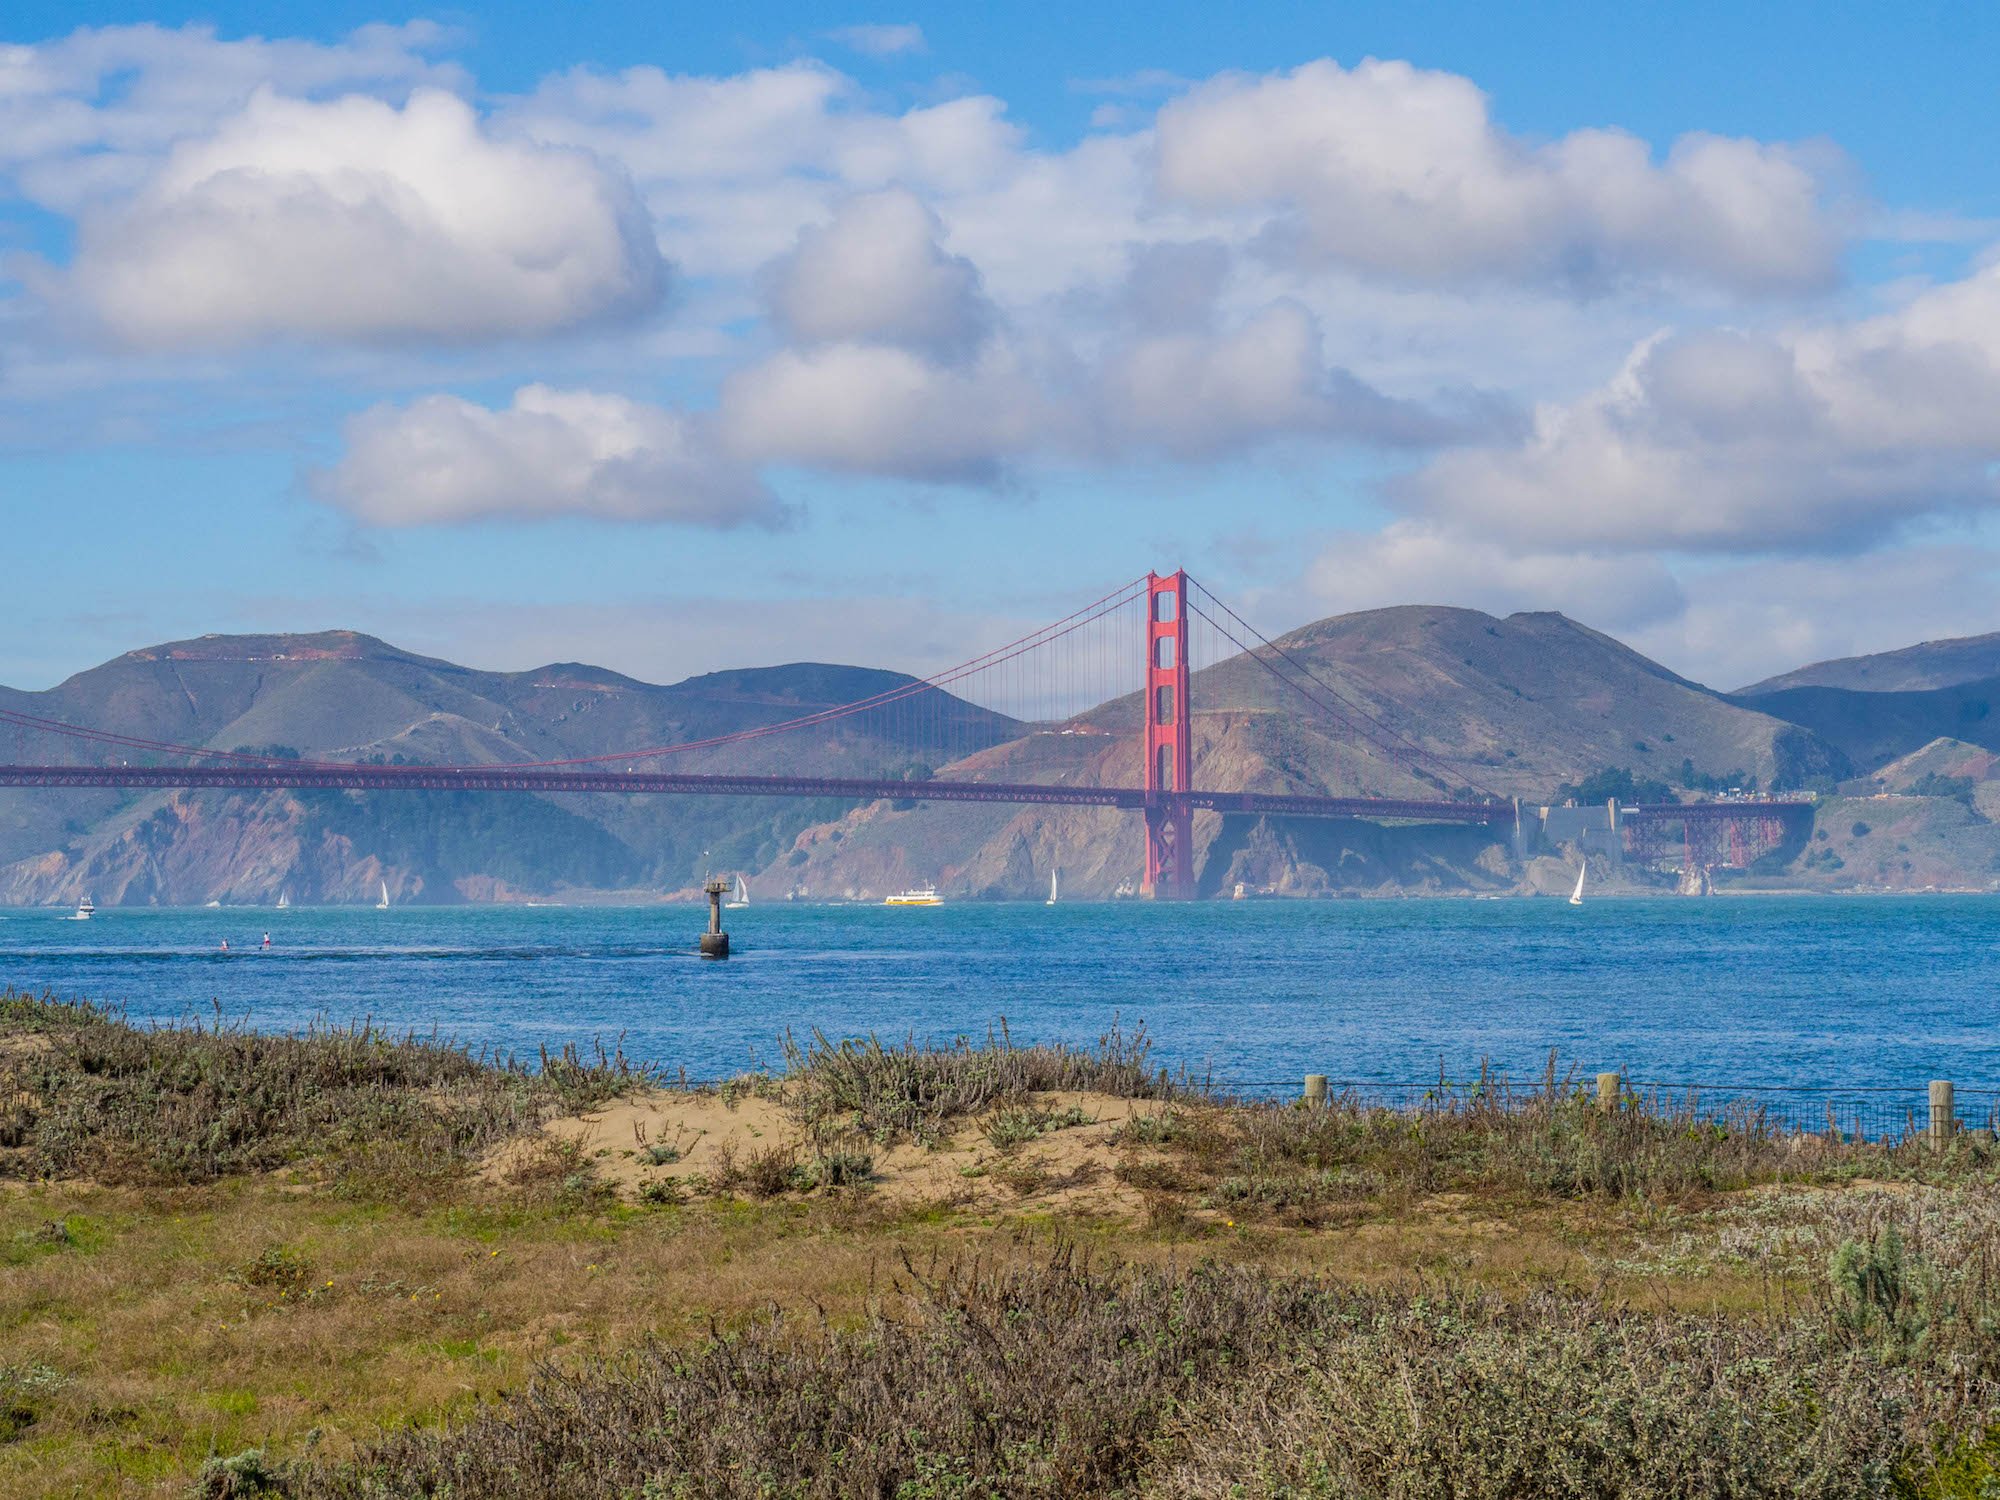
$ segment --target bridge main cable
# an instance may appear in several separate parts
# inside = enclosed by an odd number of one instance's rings
[[[1411,741],[1338,691],[1303,662],[1244,620],[1230,605],[1194,579],[1189,581],[1207,599],[1266,649],[1280,657],[1337,703],[1337,708],[1321,701],[1303,686],[1286,678],[1277,668],[1222,623],[1196,605],[1195,609],[1216,631],[1275,678],[1321,708],[1347,728],[1374,740],[1391,758],[1428,766],[1434,776],[1448,777],[1481,796],[1498,800],[1500,795],[1473,780],[1449,762]]]
[[[1056,641],[1129,603],[1145,585],[1143,577],[1127,583],[1065,617],[991,651],[926,678],[913,680],[856,701],[778,723],[677,744],[548,760],[494,763],[523,770],[603,765],[651,759],[703,749],[710,749],[839,721],[927,691],[937,690]],[[339,769],[350,762],[311,761],[238,750],[224,750],[163,742],[70,724],[12,710],[0,709],[0,722],[82,741],[194,759],[220,760],[238,764]],[[440,766],[440,770],[484,768]]]

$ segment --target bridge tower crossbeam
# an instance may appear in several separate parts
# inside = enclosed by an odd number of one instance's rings
[[[1183,569],[1168,575],[1148,574],[1144,718],[1145,861],[1141,895],[1157,899],[1191,899],[1195,893],[1192,828],[1191,723],[1189,688],[1187,575]]]

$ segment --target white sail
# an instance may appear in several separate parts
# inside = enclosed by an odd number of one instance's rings
[[[389,890],[384,879],[380,886],[381,893],[377,906],[377,910],[387,910],[390,906]]]
[[[1059,867],[1052,868],[1050,889],[1046,904],[1051,905],[1058,904],[1059,896]]]
[[[1577,882],[1569,901],[1571,906],[1580,906],[1582,901],[1587,865],[1580,866]]]
[[[731,909],[739,909],[746,908],[749,904],[749,895],[744,877],[740,873],[736,876],[734,892],[731,898],[725,905]]]
[[[277,904],[277,909],[288,909],[290,906],[289,894],[288,890],[282,891]]]

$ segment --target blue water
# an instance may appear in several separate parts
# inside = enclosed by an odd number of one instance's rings
[[[1016,1039],[1089,1041],[1116,1020],[1151,1032],[1158,1058],[1238,1087],[1294,1085],[1303,1072],[1400,1082],[1471,1073],[1485,1057],[1518,1076],[1538,1075],[1550,1049],[1582,1073],[1617,1067],[1633,1078],[1829,1086],[1918,1085],[1931,1076],[2000,1085],[2000,899],[1940,897],[1598,900],[1576,910],[1554,900],[1205,903],[1194,906],[969,904],[930,909],[764,906],[727,914],[737,953],[725,964],[699,961],[692,944],[706,914],[687,908],[547,908],[112,910],[85,924],[46,911],[0,911],[0,985],[119,1003],[144,1020],[221,1013],[269,1030],[360,1018],[517,1052],[602,1037],[636,1056],[707,1078],[777,1059],[784,1030],[947,1039],[1006,1018]]]

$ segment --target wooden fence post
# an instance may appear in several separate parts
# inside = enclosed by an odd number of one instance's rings
[[[1322,1108],[1326,1105],[1328,1092],[1326,1075],[1318,1074],[1307,1074],[1304,1079],[1303,1102],[1307,1107]]]
[[[1932,1148],[1941,1149],[1948,1144],[1956,1128],[1953,1082],[1946,1080],[1934,1080],[1929,1083],[1929,1109],[1928,1134]]]
[[[1597,1106],[1601,1112],[1612,1113],[1617,1109],[1621,1094],[1621,1074],[1614,1072],[1600,1072],[1597,1076]]]

